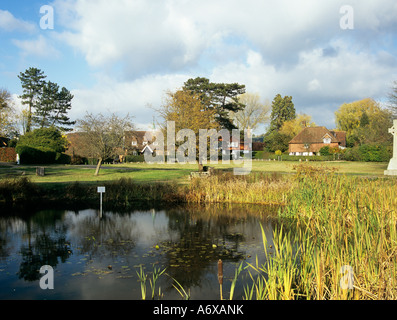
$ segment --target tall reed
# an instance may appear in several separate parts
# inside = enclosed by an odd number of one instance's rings
[[[266,262],[262,265],[250,265],[251,270],[257,274],[252,277],[252,287],[246,290],[245,298],[272,299],[397,299],[397,186],[394,179],[371,179],[338,175],[328,172],[306,170],[295,176],[296,186],[288,196],[288,200],[284,208],[278,212],[281,219],[296,230],[294,233],[284,233],[282,229],[274,231],[274,249],[271,257],[264,237],[264,247]],[[346,290],[340,283],[347,276],[342,273],[342,266],[349,266],[352,271],[352,286]]]
[[[223,173],[223,174],[211,176],[206,178],[193,178],[185,196],[186,202],[203,203],[215,203],[219,202],[234,203],[247,203],[270,204],[281,204],[285,203],[288,194],[292,191],[294,184],[286,177],[276,174],[253,173],[247,176],[236,176],[231,173]]]

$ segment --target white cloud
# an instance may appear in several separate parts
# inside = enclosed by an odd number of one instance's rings
[[[23,32],[28,32],[30,33],[36,30],[36,26],[33,24],[14,17],[9,11],[3,10],[0,9],[0,29],[3,30],[10,32],[16,31]]]
[[[339,23],[341,16],[339,9],[346,1],[289,0],[271,1],[240,0],[196,1],[177,0],[149,1],[140,0],[130,1],[80,0],[70,1],[56,0],[54,4],[58,17],[57,24],[64,28],[58,32],[58,37],[83,54],[89,66],[103,77],[93,89],[74,90],[76,111],[91,107],[103,111],[110,107],[122,111],[130,110],[143,123],[152,121],[152,115],[143,107],[147,103],[158,104],[165,89],[173,89],[174,84],[182,85],[189,77],[204,76],[215,82],[238,82],[246,85],[248,91],[260,93],[262,97],[271,100],[278,93],[292,96],[299,111],[328,109],[315,112],[318,124],[321,118],[328,123],[333,110],[342,103],[370,96],[377,98],[385,95],[391,81],[397,74],[395,38],[397,7],[395,0],[382,0],[376,2],[353,0],[349,3],[354,9],[354,30],[341,30]]]
[[[76,19],[70,18],[66,20],[70,30],[60,36],[68,43],[83,53],[89,65],[96,68],[121,64],[124,70],[124,77],[128,79],[134,79],[149,72],[174,71],[195,62],[202,46],[201,32],[195,26],[191,19],[177,14],[175,8],[165,2],[151,2],[139,1],[119,1],[117,5],[110,5],[108,1],[77,1],[74,7],[65,7],[63,2],[55,3],[66,16],[74,16],[68,12],[72,10],[78,13]]]
[[[184,81],[188,79],[190,75],[182,74],[176,74],[174,75],[166,75],[162,76],[156,75],[150,75],[134,81],[128,82],[116,82],[106,76],[102,76],[95,87],[87,89],[83,89],[71,90],[74,96],[72,109],[69,115],[73,119],[83,118],[86,112],[93,112],[107,114],[115,112],[121,116],[128,114],[134,117],[134,122],[140,129],[145,129],[152,124],[154,115],[159,121],[157,112],[147,106],[151,105],[154,108],[159,108],[166,91],[169,90],[175,90],[182,87]]]
[[[315,79],[311,80],[308,84],[308,91],[316,91],[321,88],[321,85],[319,81],[317,80],[319,79]]]
[[[41,34],[37,39],[33,40],[21,40],[13,39],[12,41],[14,45],[21,49],[21,55],[25,57],[28,56],[33,56],[45,58],[56,58],[60,56],[60,52],[49,42],[50,41]]]

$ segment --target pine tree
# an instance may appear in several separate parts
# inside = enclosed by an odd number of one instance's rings
[[[32,130],[32,126],[33,110],[37,107],[37,103],[39,98],[42,94],[46,76],[45,77],[44,72],[36,68],[31,67],[23,73],[21,72],[18,77],[21,81],[23,93],[20,97],[22,100],[22,104],[28,105],[28,115],[27,119],[26,132],[30,132]]]
[[[296,118],[296,114],[294,105],[292,101],[292,96],[285,96],[283,99],[280,94],[277,94],[274,99],[272,103],[271,121],[269,131],[277,131],[281,128],[285,121],[292,120]]]
[[[71,108],[71,102],[74,97],[64,86],[58,94],[58,101],[57,105],[55,109],[56,112],[52,118],[52,125],[54,125],[58,124],[58,126],[61,130],[65,131],[69,131],[73,129],[64,126],[70,126],[74,125],[77,121],[71,121],[69,117],[67,115],[68,112]]]
[[[183,90],[192,93],[200,98],[205,109],[210,110],[215,110],[216,114],[215,118],[221,128],[224,128],[229,130],[237,128],[233,123],[232,119],[230,119],[230,111],[237,112],[244,109],[245,105],[239,102],[238,96],[245,93],[245,85],[241,85],[237,83],[226,84],[224,83],[212,83],[206,78],[198,77],[194,79],[190,79],[184,83]]]
[[[70,126],[74,125],[76,121],[71,121],[67,114],[71,107],[71,102],[74,96],[64,86],[59,92],[59,85],[55,83],[50,82],[46,82],[43,88],[43,93],[36,108],[35,119],[36,122],[41,128],[50,126],[54,126],[58,128],[63,131],[69,131],[71,130]]]
[[[51,113],[55,107],[57,102],[59,86],[55,83],[49,81],[44,83],[42,93],[38,100],[38,102],[36,106],[36,110],[33,118],[35,123],[41,128],[50,126],[50,120],[49,118]]]
[[[73,130],[69,127],[75,124],[67,115],[68,112],[71,108],[71,102],[74,96],[64,86],[61,90],[58,84],[53,82],[44,80],[46,77],[41,69],[33,68],[29,68],[18,76],[21,81],[23,93],[20,97],[22,100],[22,104],[28,104],[28,110],[26,132],[31,132],[34,125],[35,125],[41,128],[54,126],[63,131],[68,131]]]

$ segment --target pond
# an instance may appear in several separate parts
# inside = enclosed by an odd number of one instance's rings
[[[152,299],[152,287],[154,287],[154,299],[183,299],[175,287],[189,294],[189,299],[220,300],[220,287],[218,281],[218,260],[222,259],[224,276],[222,294],[227,299],[236,270],[242,262],[263,263],[265,258],[260,223],[264,228],[267,239],[272,244],[272,233],[276,223],[271,217],[276,207],[241,205],[225,206],[215,205],[206,207],[175,206],[171,207],[143,206],[127,212],[105,211],[101,213],[95,209],[73,210],[36,210],[20,213],[1,213],[0,222],[0,299],[47,299],[54,300],[77,299],[142,299],[142,288],[139,276],[141,272],[147,276],[146,286],[146,299]],[[38,270],[45,265],[52,266],[54,289],[41,289],[40,280],[44,275]],[[233,299],[243,299],[246,274],[240,273]],[[165,270],[153,285],[153,273]]]

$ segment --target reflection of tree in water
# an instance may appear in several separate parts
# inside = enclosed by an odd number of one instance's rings
[[[22,246],[20,252],[24,260],[20,263],[19,278],[29,281],[34,281],[39,279],[42,275],[38,272],[42,265],[49,265],[53,267],[58,266],[59,258],[63,264],[71,254],[70,248],[63,234],[58,234],[55,230],[55,234],[47,235],[48,234],[43,234],[36,236],[33,245]]]
[[[135,246],[139,233],[136,229],[136,222],[130,219],[130,215],[126,214],[120,215],[116,214],[106,215],[105,213],[101,219],[95,214],[83,217],[78,223],[74,224],[74,230],[73,230],[75,238],[74,243],[82,254],[88,254],[91,256],[101,257],[110,255],[113,256],[119,256],[128,254]]]
[[[39,269],[44,265],[51,265],[53,268],[59,264],[59,259],[63,264],[71,254],[70,245],[66,239],[66,227],[56,222],[64,212],[50,212],[44,211],[33,216],[26,221],[27,231],[26,235],[27,243],[21,245],[20,252],[22,256],[22,260],[18,274],[19,277],[27,281],[33,281],[38,280],[41,276]]]
[[[20,219],[19,219],[15,217],[2,217],[0,220],[0,261],[3,259],[7,258],[10,254],[12,248],[9,246],[11,241],[9,241],[9,232],[10,228],[11,230],[20,223]]]
[[[250,220],[258,223],[257,210],[255,217],[249,214],[246,208],[242,208],[240,213],[234,212],[232,214],[230,208],[226,210],[218,207],[212,206],[212,208],[188,208],[168,210],[167,215],[169,219],[169,228],[179,235],[179,239],[175,241],[169,241],[162,243],[162,247],[166,253],[167,263],[167,272],[181,284],[185,289],[194,286],[200,286],[203,279],[203,275],[208,272],[208,268],[212,266],[220,259],[226,262],[237,262],[241,260],[246,256],[246,252],[240,248],[240,243],[245,240],[243,234],[233,232],[233,227],[237,225],[243,224]]]

